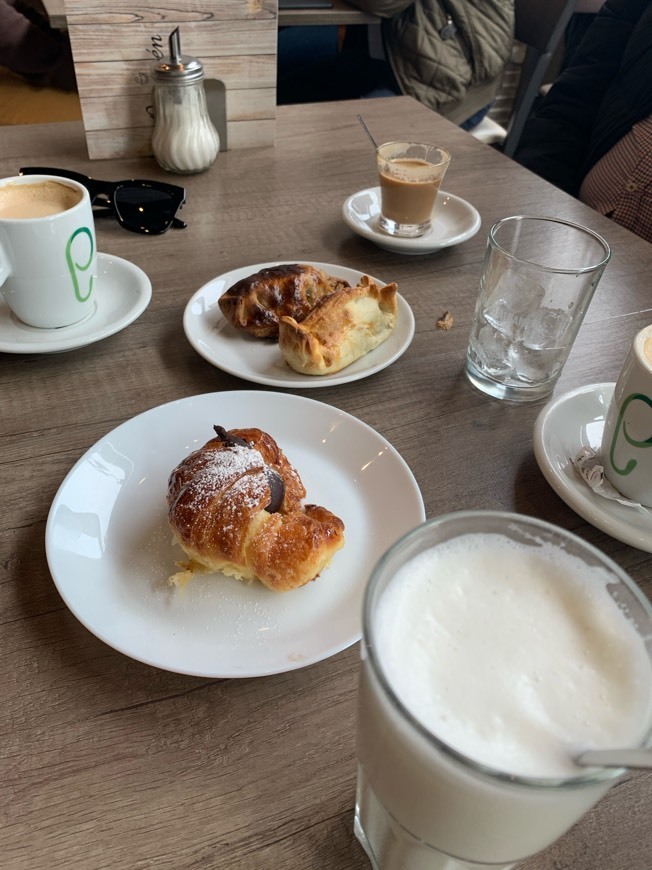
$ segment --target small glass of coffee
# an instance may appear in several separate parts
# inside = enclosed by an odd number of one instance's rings
[[[432,215],[439,189],[452,156],[444,149],[434,145],[408,142],[389,142],[379,146],[376,153],[380,184],[381,202],[381,212],[378,222],[379,228],[390,235],[408,237],[420,237],[430,229]]]

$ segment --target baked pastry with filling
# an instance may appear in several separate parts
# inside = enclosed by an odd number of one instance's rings
[[[357,287],[341,289],[321,299],[309,313],[300,322],[289,316],[282,316],[279,325],[279,349],[290,367],[300,373],[310,375],[323,375],[339,371],[378,346],[387,339],[395,327],[397,315],[397,283],[379,286],[365,274]]]
[[[302,320],[322,297],[350,285],[346,281],[329,275],[317,268],[306,264],[283,264],[263,269],[256,273],[240,280],[222,294],[218,301],[219,308],[224,316],[233,326],[259,338],[277,339],[280,316],[291,316],[298,321]]]
[[[307,493],[299,475],[270,434],[256,428],[226,430],[215,425],[216,436],[183,460],[170,474],[167,491],[168,519],[175,538],[190,559],[176,564],[182,570],[169,579],[178,586],[183,586],[197,573],[220,572],[246,580],[257,578],[271,590],[286,591],[299,587],[318,577],[344,543],[344,522],[326,508],[301,502]]]

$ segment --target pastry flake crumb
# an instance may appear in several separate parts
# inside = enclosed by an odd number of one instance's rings
[[[454,319],[452,315],[449,311],[445,311],[443,315],[437,320],[436,325],[438,329],[448,330],[452,328],[454,321]]]

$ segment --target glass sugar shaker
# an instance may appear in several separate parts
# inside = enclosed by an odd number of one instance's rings
[[[169,37],[169,60],[164,60],[153,67],[153,90],[155,121],[152,143],[153,154],[160,166],[166,170],[180,174],[200,173],[211,166],[219,153],[219,136],[208,114],[203,82],[204,76],[203,65],[198,59],[181,54],[179,27]]]

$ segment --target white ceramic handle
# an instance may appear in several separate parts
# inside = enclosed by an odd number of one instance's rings
[[[1,237],[0,238],[0,286],[2,286],[11,274],[11,268],[10,266],[6,248]]]

